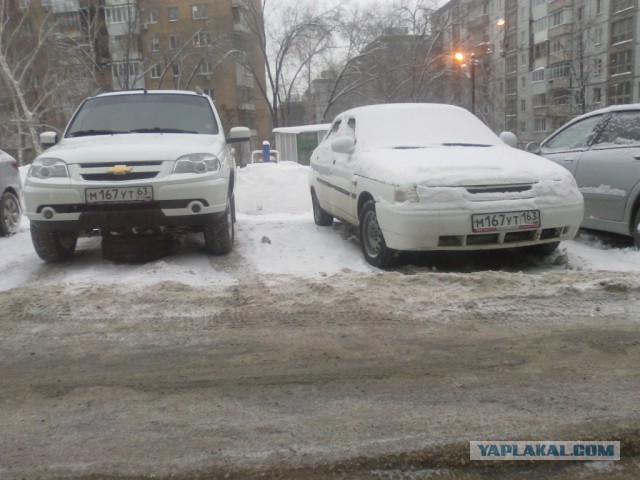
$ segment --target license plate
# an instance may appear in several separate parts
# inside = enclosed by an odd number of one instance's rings
[[[153,187],[149,186],[138,186],[134,187],[121,187],[99,188],[89,188],[85,189],[86,202],[91,204],[96,203],[111,203],[134,202],[149,202],[153,200]]]
[[[505,212],[486,214],[472,214],[472,228],[473,232],[492,232],[508,230],[513,230],[532,229],[540,227],[540,214],[539,210],[527,210],[529,211],[511,212]]]

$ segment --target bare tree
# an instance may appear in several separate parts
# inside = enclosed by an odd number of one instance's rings
[[[57,113],[67,108],[67,103],[78,103],[77,97],[83,98],[86,94],[83,88],[95,88],[95,83],[87,80],[88,74],[87,65],[80,51],[67,48],[66,36],[60,33],[77,17],[71,16],[58,17],[51,11],[35,10],[17,7],[16,2],[1,1],[0,6],[0,80],[10,100],[11,108],[8,125],[4,133],[8,136],[14,135],[18,137],[17,155],[21,165],[28,161],[27,152],[40,153],[39,132],[44,128],[51,128],[56,122]],[[77,27],[82,30],[79,22]]]
[[[310,0],[300,1],[294,6],[279,2],[271,4],[265,0],[246,0],[242,14],[244,22],[247,26],[253,41],[259,45],[259,55],[254,57],[247,55],[242,60],[252,72],[259,90],[268,103],[273,126],[276,127],[286,120],[284,116],[286,111],[281,108],[282,104],[288,104],[301,89],[296,89],[303,76],[304,69],[310,65],[316,57],[329,48],[336,19],[340,10],[339,3],[317,2]],[[261,77],[262,69],[266,68],[266,84]]]

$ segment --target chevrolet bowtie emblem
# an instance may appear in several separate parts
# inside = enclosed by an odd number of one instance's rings
[[[125,165],[116,165],[107,169],[107,173],[110,173],[116,175],[124,175],[127,173],[131,172],[133,168]]]

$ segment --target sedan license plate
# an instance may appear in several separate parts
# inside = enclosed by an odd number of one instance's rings
[[[540,227],[540,214],[539,210],[529,210],[527,211],[494,213],[488,214],[476,214],[472,215],[472,231],[476,233],[485,232],[492,232],[508,230],[513,230],[532,229]]]
[[[137,186],[135,187],[121,187],[99,188],[89,188],[85,189],[86,202],[90,204],[101,203],[143,202],[149,202],[153,200],[153,187],[149,186]]]

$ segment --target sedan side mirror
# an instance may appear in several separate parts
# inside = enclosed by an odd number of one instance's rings
[[[499,138],[508,146],[515,148],[517,147],[517,137],[514,133],[506,131],[502,131],[504,132],[500,133]]]
[[[337,153],[348,154],[352,154],[354,150],[355,146],[355,139],[349,136],[341,136],[331,141],[331,148],[333,152]]]
[[[531,142],[526,145],[525,150],[530,153],[536,154],[540,154],[541,152],[541,147],[539,142]]]

